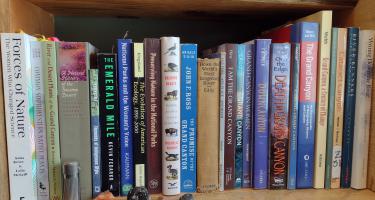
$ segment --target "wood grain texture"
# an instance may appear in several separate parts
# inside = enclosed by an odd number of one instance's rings
[[[293,13],[303,13],[326,9],[338,9],[349,8],[355,5],[356,0],[315,0],[311,1],[301,0],[215,0],[201,0],[197,1],[185,0],[99,0],[29,0],[29,1],[54,14],[59,15],[78,15],[101,16],[114,16],[137,17],[162,17],[197,18],[223,18],[241,16],[245,17],[262,15],[273,16],[280,14],[291,14],[289,10],[293,10]]]

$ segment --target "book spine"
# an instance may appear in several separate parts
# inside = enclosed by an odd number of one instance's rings
[[[235,149],[236,125],[236,98],[237,94],[236,89],[237,77],[236,73],[237,59],[237,44],[226,44],[226,83],[225,120],[225,144],[224,149],[225,153],[224,160],[224,174],[225,180],[224,185],[224,189],[234,189],[235,167]]]
[[[270,77],[271,86],[270,87],[271,94],[270,103],[270,125],[269,129],[270,133],[270,166],[269,187],[272,189],[286,189],[287,185],[288,153],[289,131],[289,120],[288,116],[289,108],[289,92],[291,47],[289,43],[274,43],[271,47],[272,54],[271,58]]]
[[[101,192],[101,158],[100,153],[101,149],[100,142],[101,137],[100,132],[99,109],[99,97],[98,74],[98,69],[90,69],[89,73],[90,79],[90,105],[91,139],[91,152],[92,162],[91,160],[92,166],[92,189],[93,193],[92,196],[95,197]]]
[[[165,195],[176,195],[180,193],[180,160],[170,160],[165,152],[169,155],[174,154],[180,154],[180,105],[180,69],[181,71],[180,62],[180,39],[177,37],[161,37],[161,65],[162,71],[161,75],[162,79],[162,101],[161,105],[162,109],[162,134],[163,132],[162,141],[162,159],[162,193]]]
[[[198,127],[199,138],[197,148],[198,155],[197,158],[197,192],[208,192],[217,190],[219,186],[219,179],[218,175],[219,171],[219,142],[220,122],[219,117],[220,113],[219,109],[220,103],[219,85],[220,71],[220,59],[198,59],[198,122],[199,120]]]
[[[220,52],[220,104],[220,125],[219,132],[220,130],[219,137],[219,189],[220,191],[224,191],[224,186],[225,178],[224,173],[225,169],[224,167],[225,157],[224,159],[225,153],[225,148],[224,150],[225,144],[225,106],[226,98],[225,94],[226,88],[226,53],[227,52],[224,51]]]
[[[300,65],[300,43],[292,43],[292,62],[291,85],[289,117],[290,124],[289,127],[290,131],[289,136],[289,151],[288,158],[289,156],[288,169],[288,176],[287,180],[288,184],[287,189],[296,189],[296,184],[297,162],[297,142],[298,120],[298,110],[299,88],[299,77],[300,73],[299,69]]]
[[[36,162],[37,174],[36,176],[37,180],[37,189],[38,199],[43,200],[49,200],[49,189],[48,172],[47,145],[46,124],[45,105],[44,88],[43,69],[42,46],[42,42],[31,42],[30,46],[31,50],[31,57],[32,79],[33,96],[34,112],[34,120],[35,140],[36,154],[37,164]]]
[[[135,186],[138,187],[146,186],[146,163],[147,159],[146,148],[146,126],[145,103],[145,90],[146,92],[145,83],[144,55],[144,47],[143,43],[134,43],[133,46],[133,84],[133,128],[134,128],[133,132],[134,158],[135,180]]]
[[[3,75],[4,87],[5,115],[7,139],[9,175],[10,195],[11,199],[26,199],[37,200],[36,176],[34,132],[32,122],[33,116],[30,115],[29,109],[33,110],[32,102],[29,101],[32,87],[31,80],[30,47],[30,40],[27,35],[21,34],[9,34],[1,33],[1,46]]]
[[[253,102],[254,88],[254,44],[245,44],[245,61],[244,84],[244,93],[243,128],[243,166],[242,187],[248,188],[252,187],[252,177],[253,161],[252,157],[253,147],[253,111],[254,107],[253,106],[254,100]]]
[[[187,192],[191,193],[196,191],[196,151],[197,121],[197,44],[182,44],[181,47],[181,117],[181,188],[181,192]]]
[[[155,194],[162,192],[162,175],[161,171],[162,167],[162,162],[161,158],[162,154],[161,150],[162,146],[161,141],[162,134],[161,130],[162,126],[161,101],[161,65],[160,61],[161,57],[160,52],[160,39],[150,39],[148,38],[144,40],[145,61],[145,65],[146,95],[146,114],[147,124],[146,122],[147,130],[147,150],[146,148],[147,156],[147,170],[146,174],[147,186],[149,192]]]
[[[119,88],[118,93],[120,101],[119,102],[119,111],[120,115],[119,117],[120,139],[120,161],[121,173],[120,188],[122,196],[126,196],[130,190],[133,186],[134,182],[134,175],[133,152],[133,132],[132,119],[133,115],[132,96],[132,65],[132,40],[128,39],[119,39],[118,42],[118,82]]]
[[[331,158],[332,156],[331,165],[331,177],[330,182],[331,188],[340,188],[341,170],[342,148],[343,125],[344,115],[344,103],[345,81],[346,68],[347,38],[347,29],[343,28],[339,28],[337,31],[337,38],[336,67],[336,76],[334,100],[334,114],[333,125],[334,123],[333,132],[333,140]]]
[[[358,28],[348,28],[347,44],[346,71],[345,93],[344,98],[344,120],[342,154],[342,160],[341,180],[341,184],[340,184],[342,188],[349,188],[351,184],[352,158],[353,145],[354,125],[355,116],[356,94],[356,87],[358,56],[359,30]]]
[[[97,54],[99,74],[99,106],[100,110],[99,114],[101,131],[101,161],[102,171],[101,169],[102,177],[101,176],[102,184],[102,191],[110,191],[113,195],[118,196],[120,192],[119,183],[120,185],[120,170],[119,166],[120,158],[119,151],[120,153],[118,118],[119,114],[118,101],[118,95],[117,72],[116,62],[117,58],[116,54]]]
[[[351,187],[357,189],[366,189],[367,177],[368,151],[369,145],[370,124],[371,106],[371,98],[373,70],[374,38],[375,31],[369,30],[361,30],[359,33],[359,53],[357,73],[356,103],[355,108],[355,116],[353,146],[353,157],[352,168]]]
[[[297,150],[297,188],[311,188],[313,184],[314,156],[315,119],[316,97],[316,91],[318,47],[318,41],[319,25],[316,23],[303,22],[295,25],[295,26],[299,26],[297,32],[301,46],[300,72],[299,103],[299,118],[298,123]],[[293,31],[296,31],[293,26]]]
[[[269,80],[269,68],[270,48],[271,40],[265,39],[263,40],[256,40],[255,45],[256,56],[255,61],[255,99],[254,138],[254,188],[259,189],[263,189],[267,188],[268,182],[268,150],[269,146],[268,139],[269,141],[268,118]]]

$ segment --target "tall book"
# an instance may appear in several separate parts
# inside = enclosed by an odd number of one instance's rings
[[[32,72],[30,60],[31,55],[30,48],[30,42],[35,40],[35,38],[25,34],[1,33],[1,45],[4,93],[5,117],[7,141],[9,175],[10,195],[10,199],[24,199],[37,200],[36,173],[35,145],[34,136],[33,117],[32,86],[31,80],[32,76]]]
[[[30,45],[31,57],[32,83],[33,92],[34,116],[34,125],[36,158],[37,160],[36,164],[37,172],[36,179],[37,177],[37,191],[38,199],[43,200],[49,200],[49,192],[48,169],[47,140],[45,112],[45,105],[44,86],[43,67],[42,42],[31,42]]]
[[[219,109],[220,103],[220,85],[219,81],[220,77],[220,58],[206,59],[198,59],[198,121],[201,123],[198,123],[197,158],[197,192],[208,192],[217,190],[219,186],[219,143],[220,121],[220,113]]]
[[[254,100],[253,98],[254,94],[254,71],[255,73],[254,66],[254,44],[245,44],[245,59],[244,82],[244,89],[243,122],[243,166],[242,187],[247,188],[252,187],[253,163],[253,122]]]
[[[99,82],[98,78],[99,74],[98,69],[89,69],[90,95],[90,105],[91,139],[91,147],[92,179],[92,196],[94,197],[98,196],[101,191],[101,158],[100,154],[101,146],[101,142],[99,113],[100,109],[99,104]]]
[[[347,29],[347,43],[346,66],[345,91],[344,100],[344,113],[343,136],[342,148],[341,171],[341,182],[340,184],[341,188],[350,188],[351,184],[352,160],[354,127],[356,103],[356,85],[358,61],[359,32],[359,28],[351,27]]]
[[[60,131],[58,101],[58,68],[56,58],[57,51],[55,42],[43,42],[43,60],[43,64],[44,72],[44,85],[47,87],[44,87],[45,96],[46,116],[47,145],[48,149],[49,177],[50,199],[55,199],[62,200],[62,180],[61,159],[60,155],[61,151],[60,146]]]
[[[304,22],[316,22],[320,24],[319,29],[318,71],[317,88],[317,101],[316,105],[317,109],[316,111],[315,144],[314,171],[314,179],[313,188],[324,188],[325,165],[327,130],[328,104],[330,69],[331,38],[332,22],[332,10],[324,10],[300,19],[297,21]]]
[[[224,191],[225,175],[225,148],[224,150],[225,144],[225,116],[225,112],[226,92],[225,94],[226,88],[226,52],[220,52],[218,57],[220,58],[220,111],[220,126],[219,131],[220,129],[219,140],[219,189],[220,191]]]
[[[289,134],[289,120],[288,116],[289,110],[290,63],[291,57],[291,47],[289,43],[272,43],[271,48],[272,54],[270,68],[270,89],[271,93],[270,102],[269,130],[270,134],[270,165],[269,188],[274,189],[286,189],[287,187],[288,152]]]
[[[375,31],[371,30],[360,30],[359,35],[358,65],[357,72],[356,100],[355,109],[355,116],[353,146],[353,157],[352,168],[351,187],[357,189],[365,189],[367,181],[368,152],[369,144],[370,125],[371,103],[371,96],[373,76],[373,69],[374,43]]]
[[[146,176],[148,192],[153,193],[162,193],[162,175],[161,171],[162,167],[162,162],[161,157],[162,153],[161,150],[162,146],[161,142],[162,132],[162,126],[161,99],[161,65],[160,58],[161,60],[160,49],[160,39],[152,38],[146,38],[144,41],[144,45],[145,71],[146,97],[145,102],[146,108],[146,112],[147,140],[146,146],[147,146],[146,153],[147,151],[147,169]]]
[[[180,154],[180,133],[181,135],[180,127],[180,73],[181,69],[180,62],[180,38],[176,37],[161,37],[161,59],[162,101],[161,105],[162,109],[162,152],[165,154],[162,154],[162,193],[165,195],[176,195],[180,193],[180,160],[170,160],[167,155],[174,154]]]
[[[244,113],[243,115],[244,109],[244,93],[245,63],[245,44],[238,44],[237,49],[237,64],[236,68],[237,74],[237,83],[236,81],[237,86],[236,101],[237,99],[236,106],[236,136],[235,157],[235,188],[242,188],[243,164],[243,119]]]
[[[313,185],[314,157],[314,153],[315,147],[314,143],[315,131],[316,87],[317,80],[316,78],[317,72],[318,50],[319,24],[314,22],[298,22],[292,26],[292,42],[296,43],[300,43],[300,70],[299,103],[298,113],[299,112],[297,145],[297,180],[296,184],[297,188],[311,188]]]
[[[143,43],[133,43],[133,107],[133,148],[134,162],[135,184],[136,187],[146,186],[146,171],[147,151],[146,146],[147,142],[146,121],[146,109],[145,105],[146,101],[145,73],[144,62],[144,47]]]
[[[117,64],[117,55],[112,53],[111,54],[99,53],[97,56],[97,62],[99,73],[99,104],[100,110],[99,115],[101,131],[101,160],[102,174],[101,178],[102,182],[102,191],[110,191],[113,195],[118,196],[120,193],[120,158],[119,151],[120,153],[118,118],[119,115],[118,100]]]
[[[298,122],[298,107],[299,91],[300,61],[300,43],[293,43],[291,47],[292,47],[291,64],[292,62],[290,77],[291,75],[290,83],[291,85],[290,90],[289,123],[289,144],[288,151],[289,149],[288,156],[288,171],[287,184],[288,182],[287,189],[296,189],[297,164],[297,144]]]
[[[134,184],[133,144],[133,112],[132,99],[133,95],[132,80],[133,73],[132,75],[133,68],[132,59],[133,54],[132,51],[132,39],[117,39],[118,59],[118,82],[119,88],[118,92],[119,98],[119,109],[120,117],[119,115],[120,145],[120,165],[121,169],[120,190],[122,196],[126,196]]]
[[[90,121],[89,86],[89,78],[88,71],[90,68],[90,62],[91,56],[95,53],[95,49],[91,44],[83,42],[60,42],[56,44],[56,56],[58,79],[58,94],[60,139],[61,149],[61,161],[65,162],[74,160],[79,162],[80,168],[80,195],[82,199],[87,199],[92,197],[92,185],[91,162],[91,144]]]
[[[181,44],[181,154],[181,192],[187,192],[191,193],[196,191],[196,179],[197,175],[196,166],[196,156],[197,121],[197,44]]]
[[[254,181],[253,185],[255,189],[263,189],[267,188],[268,184],[268,162],[269,136],[268,111],[269,87],[270,55],[270,51],[271,39],[256,39],[255,42],[255,77],[254,114],[254,178],[253,176]]]
[[[326,167],[325,182],[325,188],[329,189],[332,188],[339,188],[340,186],[341,157],[342,151],[343,118],[344,106],[344,98],[345,77],[346,55],[347,32],[346,28],[333,28],[332,31],[331,64],[330,73],[330,87],[328,120],[327,139]]]

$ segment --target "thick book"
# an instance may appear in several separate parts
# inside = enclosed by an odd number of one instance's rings
[[[264,189],[268,187],[268,175],[269,171],[268,162],[269,138],[269,126],[268,122],[269,116],[269,101],[269,91],[270,51],[271,39],[258,39],[254,41],[255,43],[255,79],[254,110],[254,162],[253,177],[254,181],[253,185],[255,189]]]
[[[100,194],[101,190],[101,151],[100,153],[101,147],[101,143],[99,112],[100,109],[99,104],[99,82],[98,78],[99,74],[98,69],[90,69],[89,72],[90,99],[90,114],[91,146],[91,153],[92,175],[92,195],[94,198]]]
[[[25,34],[5,33],[1,33],[1,45],[4,93],[5,120],[7,140],[9,178],[10,194],[10,199],[25,199],[36,200],[37,198],[35,149],[33,119],[34,117],[30,111],[33,110],[32,93],[32,70],[30,60],[31,53],[30,50],[30,41],[36,41],[34,37]]]
[[[313,185],[314,157],[315,145],[314,146],[315,138],[315,126],[316,92],[317,74],[318,52],[319,24],[314,22],[298,22],[292,26],[292,42],[296,43],[300,43],[300,69],[299,102],[299,106],[298,110],[299,114],[297,144],[297,175],[296,188],[311,188]]]
[[[120,149],[119,138],[120,138],[118,122],[119,111],[118,104],[118,93],[117,70],[117,54],[109,53],[99,53],[97,56],[97,62],[99,73],[99,107],[100,109],[99,114],[101,133],[101,171],[102,191],[110,191],[113,195],[118,196],[120,193]]]
[[[146,112],[147,140],[146,147],[147,157],[146,178],[148,191],[153,194],[160,193],[162,192],[162,175],[161,171],[162,167],[162,162],[161,158],[162,154],[161,150],[162,146],[161,142],[162,132],[162,127],[161,98],[161,70],[160,39],[156,38],[146,38],[144,41],[144,47],[145,71],[146,97],[145,102],[146,108]]]
[[[196,150],[197,146],[196,142],[197,136],[197,44],[181,44],[181,154],[181,192],[186,192],[191,193],[196,191],[196,179],[197,175],[196,166]]]
[[[373,77],[373,65],[375,30],[360,30],[359,35],[358,63],[357,74],[356,100],[355,111],[354,133],[353,144],[353,157],[352,168],[351,187],[357,189],[366,189],[367,179],[368,153],[369,145],[370,124],[371,106],[372,85]]]
[[[96,50],[91,44],[84,42],[60,42],[56,44],[56,56],[58,79],[58,89],[59,121],[61,152],[61,162],[78,161],[80,166],[80,195],[82,199],[88,199],[92,197],[92,184],[91,161],[91,143],[90,120],[89,87],[89,78],[88,71],[90,68],[90,60]]]
[[[30,43],[30,49],[31,53],[30,58],[32,74],[33,101],[34,109],[34,133],[36,157],[37,160],[36,165],[37,172],[36,176],[37,180],[37,191],[38,199],[43,200],[49,200],[49,190],[48,171],[47,138],[45,112],[46,108],[45,107],[44,85],[43,68],[43,64],[42,43],[34,41]]]
[[[197,156],[197,192],[208,192],[217,190],[219,186],[219,151],[220,113],[219,109],[220,103],[220,58],[215,58],[209,59],[198,59],[198,120],[199,121],[198,125]]]
[[[243,168],[242,183],[242,187],[247,188],[252,187],[253,163],[253,123],[254,101],[253,97],[254,95],[254,75],[255,71],[254,66],[254,44],[245,43],[245,58],[244,81],[244,89],[243,112],[243,140],[242,138],[243,146],[243,163],[242,170]]]
[[[289,121],[289,130],[288,161],[288,167],[287,188],[290,189],[296,189],[297,163],[297,142],[298,120],[298,110],[299,88],[299,77],[300,71],[299,73],[300,61],[300,44],[298,43],[291,44],[292,50],[291,55],[291,59],[292,67],[291,65],[290,84],[290,90]]]
[[[356,103],[356,85],[358,61],[359,32],[359,28],[351,27],[347,29],[347,43],[346,66],[345,91],[344,100],[344,115],[342,151],[341,168],[341,177],[340,184],[341,188],[349,188],[351,185],[351,180],[352,162],[354,127]]]
[[[347,28],[333,28],[332,31],[331,62],[330,75],[329,104],[327,136],[326,159],[325,187],[326,189],[335,188],[339,188],[340,186],[341,157],[342,147],[343,119],[343,114],[345,78],[346,54],[347,32]]]
[[[49,177],[50,199],[62,199],[62,175],[61,164],[62,164],[60,155],[61,151],[60,146],[61,146],[60,141],[61,136],[60,133],[60,124],[58,104],[58,67],[56,58],[57,54],[56,43],[48,41],[50,42],[43,42],[43,71],[48,73],[44,73],[44,85],[47,87],[44,87],[45,96],[46,116],[47,145],[48,149]]]
[[[133,43],[133,100],[133,145],[134,165],[135,187],[146,187],[146,171],[147,151],[146,146],[147,142],[146,119],[146,92],[145,78],[144,57],[144,47],[143,43]]]
[[[288,43],[273,43],[271,46],[271,52],[272,52],[270,68],[270,92],[271,90],[270,103],[269,129],[270,135],[270,157],[269,155],[270,163],[269,188],[274,189],[286,189],[287,187],[288,152],[289,136],[289,97],[290,75],[291,45]]]
[[[243,123],[244,101],[244,89],[245,67],[245,44],[237,44],[237,64],[236,69],[237,75],[236,88],[237,86],[236,98],[237,102],[236,103],[236,136],[235,157],[235,188],[242,188],[243,164]]]
[[[118,63],[118,86],[119,104],[119,112],[120,150],[120,168],[121,166],[120,192],[122,196],[126,196],[133,186],[134,184],[133,144],[133,108],[132,104],[133,90],[132,76],[133,66],[132,39],[117,39]]]
[[[169,156],[173,154],[179,156],[180,152],[180,138],[181,134],[180,127],[181,129],[180,120],[180,78],[181,67],[180,46],[180,37],[161,37],[161,59],[162,101],[161,105],[162,109],[162,153],[162,193],[165,195],[176,195],[180,193],[181,186],[180,181],[180,160],[174,159]]]

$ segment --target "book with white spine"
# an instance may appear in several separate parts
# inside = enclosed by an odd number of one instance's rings
[[[224,191],[224,180],[225,182],[224,173],[224,156],[225,136],[225,100],[226,77],[226,52],[220,52],[220,124],[219,145],[219,191]]]
[[[367,178],[368,155],[371,111],[371,98],[373,69],[373,65],[375,30],[360,30],[359,35],[359,46],[357,76],[356,97],[354,130],[353,153],[352,171],[351,182],[351,187],[357,189],[362,189],[366,188]]]
[[[30,42],[37,40],[33,37],[22,33],[1,33],[1,40],[2,64],[3,73],[4,95],[5,118],[7,142],[9,175],[10,195],[10,199],[37,200],[36,177],[35,141],[34,139],[33,113],[30,54]]]
[[[179,158],[180,150],[180,56],[180,38],[176,37],[161,37],[161,61],[162,71],[161,75],[162,79],[162,150],[162,193],[165,195],[176,195],[180,193],[180,162]],[[170,159],[170,155],[172,154],[176,155],[175,158]]]

